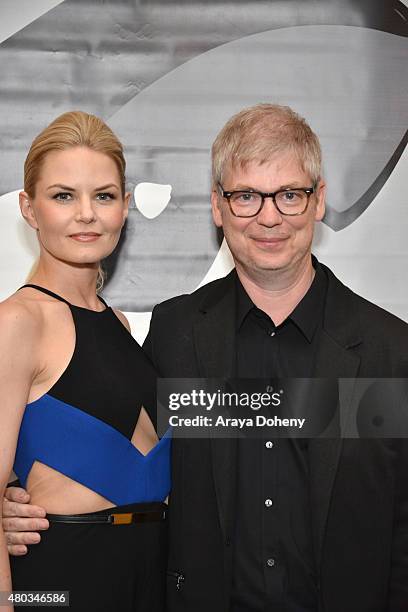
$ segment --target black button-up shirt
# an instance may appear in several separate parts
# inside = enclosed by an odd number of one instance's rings
[[[264,432],[259,439],[242,439],[238,441],[238,468],[232,599],[232,612],[284,611],[289,612],[311,612],[317,610],[316,574],[313,555],[309,492],[308,442],[303,439],[277,439]],[[312,376],[322,323],[327,286],[326,276],[317,262],[315,277],[307,293],[288,318],[280,326],[275,326],[269,316],[254,305],[237,278],[236,287],[237,299],[236,339],[237,347],[236,376],[246,378],[305,377]]]

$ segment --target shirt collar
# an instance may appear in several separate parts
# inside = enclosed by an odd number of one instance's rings
[[[236,329],[239,330],[248,314],[253,308],[256,308],[251,299],[246,292],[237,274],[235,275],[236,297]]]
[[[325,302],[327,289],[327,279],[322,268],[317,260],[313,258],[313,265],[315,269],[315,275],[311,285],[306,294],[285,321],[291,320],[299,329],[308,341],[311,342],[318,324],[322,319],[322,314]],[[247,316],[251,310],[257,308],[249,297],[236,274],[236,296],[237,300],[236,321],[236,329],[239,330]]]

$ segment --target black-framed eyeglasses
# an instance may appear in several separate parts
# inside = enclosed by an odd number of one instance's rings
[[[218,182],[222,197],[226,199],[232,214],[237,217],[254,217],[259,214],[263,207],[266,198],[271,198],[276,208],[282,215],[289,216],[297,216],[305,213],[308,206],[311,194],[315,193],[316,189],[316,184],[309,188],[288,188],[269,193],[265,193],[251,190],[225,191],[221,184]]]

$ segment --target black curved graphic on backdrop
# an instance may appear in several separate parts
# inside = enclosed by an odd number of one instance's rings
[[[0,123],[2,136],[0,194],[21,187],[21,172],[27,145],[40,128],[61,112],[75,108],[81,108],[97,114],[107,120],[111,119],[129,102],[150,85],[186,62],[212,49],[257,33],[296,26],[337,25],[370,28],[407,38],[408,8],[398,0],[317,0],[311,3],[294,0],[265,2],[261,1],[212,2],[175,0],[170,1],[102,0],[67,0],[59,5],[5,41],[0,46]],[[179,287],[171,283],[171,277],[179,276],[185,290],[192,290],[202,278],[216,252],[212,245],[185,277],[174,259],[166,274],[164,267],[155,280],[156,287],[147,287],[145,278],[140,281],[140,286],[133,283],[136,275],[123,280],[120,264],[116,269],[120,292],[114,294],[114,282],[107,286],[113,305],[129,310],[149,310],[154,303],[180,291]],[[387,180],[406,146],[406,133],[379,174],[361,197],[342,212],[328,208],[324,222],[336,231],[343,229],[365,211]],[[108,263],[113,276],[121,253],[119,249]],[[134,225],[141,227],[138,211],[134,210]],[[204,190],[194,203],[203,206]],[[122,136],[125,145],[130,149],[135,145]],[[129,303],[124,304],[124,294],[131,296]],[[194,227],[189,231],[199,233],[202,228]],[[128,231],[129,242],[134,242],[132,233]],[[175,253],[168,252],[169,263]],[[138,180],[150,180],[148,175]],[[146,251],[146,256],[151,258],[151,251]],[[152,222],[148,230],[153,234]],[[196,252],[201,248],[197,241]],[[203,233],[211,231],[206,226]]]
[[[336,211],[328,205],[326,211],[323,221],[335,231],[339,231],[352,224],[369,206],[387,181],[393,170],[400,158],[408,142],[408,129],[395,151],[381,172],[361,197],[348,209],[342,212]]]
[[[311,3],[297,0],[263,2],[242,0],[231,3],[222,1],[184,0],[139,1],[131,0],[66,0],[0,44],[0,128],[2,137],[0,195],[21,187],[22,162],[26,147],[41,126],[46,124],[59,113],[75,108],[91,111],[107,120],[119,109],[146,87],[183,63],[215,47],[252,34],[274,29],[304,25],[341,25],[370,28],[407,37],[408,8],[398,0],[319,0]],[[168,24],[171,15],[171,32]]]

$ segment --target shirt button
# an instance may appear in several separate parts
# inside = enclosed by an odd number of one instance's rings
[[[269,334],[271,337],[275,336],[276,332],[274,331],[270,331]]]
[[[269,449],[271,449],[273,447],[273,443],[272,441],[268,441],[265,443],[265,447]]]
[[[264,500],[266,501],[264,502],[266,507],[271,507],[273,504],[272,500],[268,498],[269,499]]]
[[[269,558],[268,560],[267,558],[267,564],[269,567],[273,567],[275,564],[275,560],[273,558]]]

